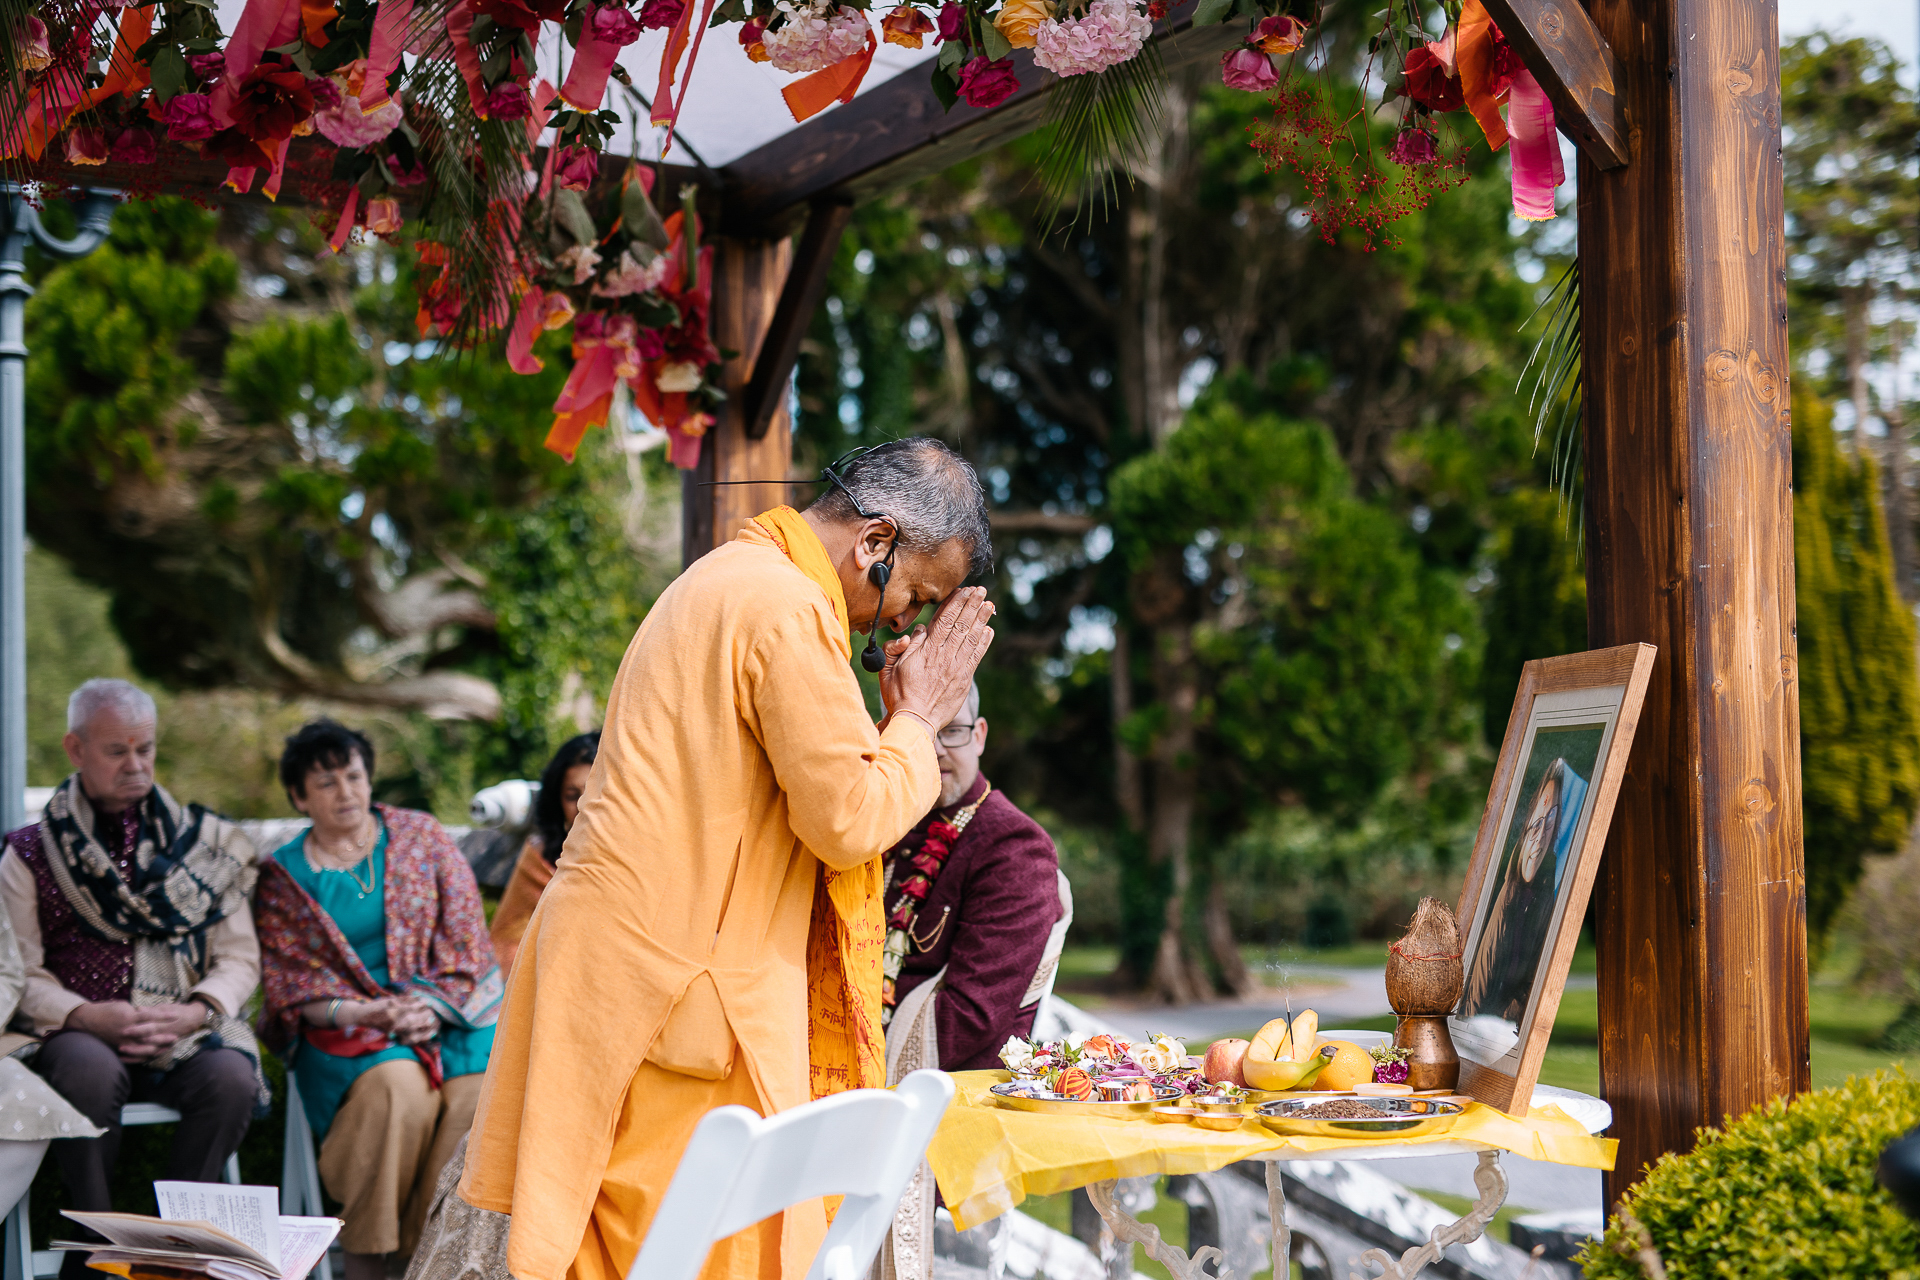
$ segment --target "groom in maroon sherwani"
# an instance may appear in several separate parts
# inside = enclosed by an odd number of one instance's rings
[[[998,1067],[998,1052],[1009,1037],[1030,1034],[1041,993],[1034,989],[1036,974],[1061,909],[1055,848],[1048,834],[980,773],[979,761],[988,733],[976,685],[958,715],[936,737],[942,787],[939,803],[889,854],[886,904],[891,938],[905,944],[905,957],[887,999],[888,1008],[944,969],[934,998],[940,1068],[949,1071]],[[947,840],[938,824],[960,828],[958,838]],[[937,871],[928,877],[926,868],[937,861]]]

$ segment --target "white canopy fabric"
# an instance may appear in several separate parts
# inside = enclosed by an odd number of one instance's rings
[[[720,167],[797,127],[779,91],[798,77],[750,61],[738,42],[738,24],[729,24],[706,31],[688,85],[669,160]],[[622,124],[607,149],[625,156],[633,149],[631,124],[638,122],[639,155],[648,161],[658,158],[664,132],[648,124],[648,110],[616,81],[609,81],[606,106],[620,113]],[[864,93],[899,74],[928,75],[925,63],[938,52],[931,38],[921,51],[881,42],[859,93]],[[660,54],[668,33],[656,29],[622,51],[620,62],[633,79],[634,91],[650,104],[657,84]],[[539,48],[540,73],[557,86],[571,51],[557,28],[547,23]],[[217,0],[221,29],[231,32],[245,7],[245,0]],[[876,22],[885,9],[877,6],[872,15]],[[681,77],[686,79],[686,58],[682,56]]]

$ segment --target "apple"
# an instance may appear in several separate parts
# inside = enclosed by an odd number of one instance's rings
[[[1244,1064],[1252,1044],[1246,1039],[1224,1039],[1213,1042],[1207,1050],[1201,1072],[1209,1082],[1220,1084],[1228,1083],[1245,1088],[1247,1083],[1244,1073]]]

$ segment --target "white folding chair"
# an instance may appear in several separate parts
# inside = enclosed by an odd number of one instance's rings
[[[628,1275],[628,1280],[695,1280],[713,1244],[799,1202],[833,1194],[845,1196],[806,1280],[862,1280],[879,1248],[900,1197],[955,1093],[952,1078],[939,1071],[913,1072],[894,1090],[858,1090],[837,1094],[764,1119],[742,1106],[726,1106],[710,1112],[699,1123]]]
[[[34,1251],[31,1246],[29,1229],[30,1193],[24,1193],[6,1216],[4,1228],[4,1247],[0,1247],[0,1280],[41,1280],[58,1274],[63,1255],[55,1251]],[[180,1122],[182,1117],[178,1111],[155,1103],[130,1103],[123,1107],[121,1121],[123,1127]],[[228,1184],[237,1185],[242,1181],[237,1153],[229,1157],[223,1169],[223,1178]]]
[[[317,1167],[316,1147],[311,1127],[306,1116],[295,1073],[291,1069],[287,1072],[284,1092],[287,1113],[284,1131],[281,1214],[291,1216],[325,1216],[322,1185]],[[333,1280],[332,1256],[338,1249],[338,1238],[320,1260],[313,1273],[320,1280]]]

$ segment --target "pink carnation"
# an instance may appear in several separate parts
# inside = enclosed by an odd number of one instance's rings
[[[981,55],[965,63],[960,70],[958,91],[960,98],[970,106],[984,110],[996,106],[1020,87],[1011,58],[991,61]]]
[[[833,6],[830,0],[817,4],[804,4],[796,8],[781,0],[780,8],[787,18],[781,27],[766,31],[762,41],[773,67],[786,72],[809,72],[825,68],[863,50],[871,28],[866,14],[858,10]]]
[[[164,107],[163,117],[169,139],[184,142],[195,142],[211,138],[220,128],[214,119],[208,94],[176,94]]]
[[[1083,17],[1047,20],[1037,28],[1034,59],[1037,65],[1060,76],[1096,73],[1135,57],[1152,31],[1152,21],[1130,0],[1094,0]]]
[[[326,138],[337,146],[347,148],[363,148],[383,140],[399,126],[403,118],[402,109],[391,99],[370,114],[363,112],[359,98],[342,93],[340,103],[334,109],[318,112],[313,118],[314,127]]]
[[[1280,78],[1270,56],[1256,48],[1242,47],[1224,55],[1222,61],[1222,81],[1229,87],[1247,91],[1260,92],[1273,88]]]
[[[641,25],[626,8],[610,5],[606,5],[591,10],[588,21],[599,40],[623,47],[636,41],[640,37]]]

